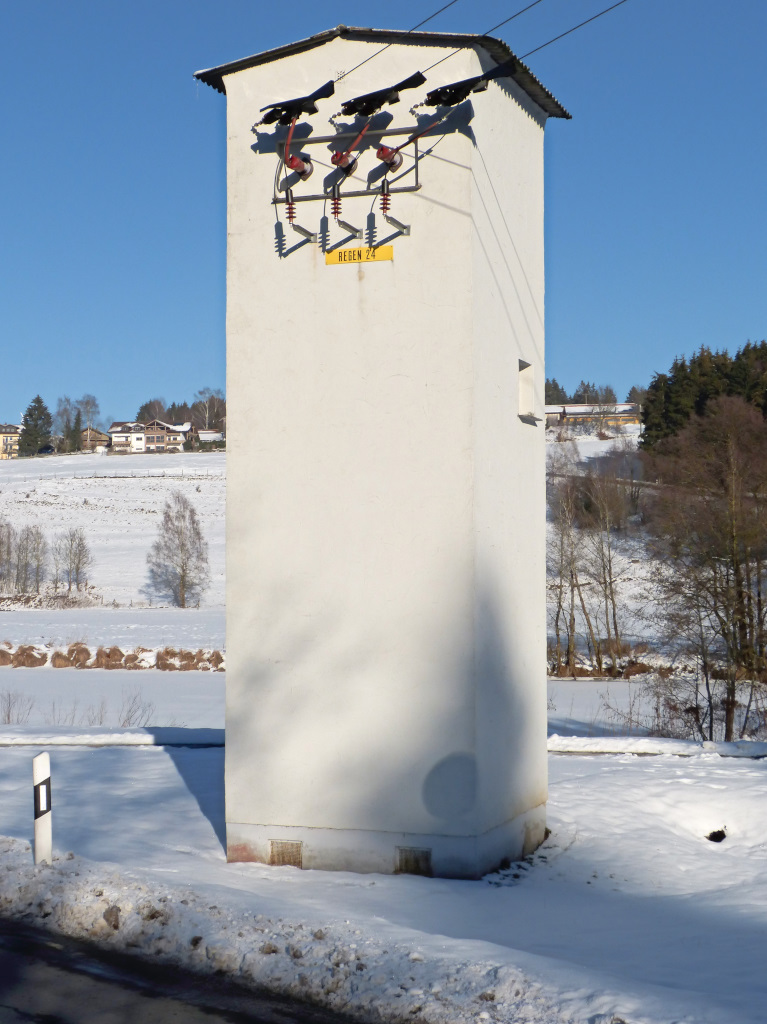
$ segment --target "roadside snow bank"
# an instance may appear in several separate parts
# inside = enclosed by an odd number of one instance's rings
[[[238,981],[377,1022],[421,1021],[427,1024],[459,1024],[476,1020],[525,1021],[534,1024],[557,1024],[573,1018],[560,1013],[538,983],[530,980],[520,969],[487,960],[428,955],[414,945],[380,941],[343,922],[292,923],[246,909],[229,893],[211,903],[211,896],[136,879],[103,864],[92,863],[69,853],[49,865],[32,866],[29,843],[0,837],[0,914],[126,952],[136,952],[202,972],[223,972]],[[614,1017],[601,1015],[593,1019],[608,1022]]]
[[[138,746],[158,746],[223,747],[225,743],[225,730],[212,728],[163,727],[130,729],[115,729],[95,727],[79,730],[64,726],[42,729],[25,726],[2,726],[0,730],[0,747],[13,746],[32,746],[37,747],[60,746],[107,747]]]
[[[767,757],[767,743],[751,741],[721,742],[701,742],[678,739],[640,736],[634,737],[616,736],[579,737],[553,734],[548,739],[548,749],[550,753],[594,754],[621,754],[694,756],[703,753],[711,753],[726,757],[763,758]]]

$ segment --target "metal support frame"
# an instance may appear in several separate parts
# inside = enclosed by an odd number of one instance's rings
[[[406,225],[391,215],[389,214],[383,214],[383,219],[390,225],[394,227],[398,230],[405,236],[410,236],[410,225]]]
[[[338,218],[337,221],[338,225],[358,239],[362,239],[363,235],[363,229],[356,228],[340,218]]]
[[[399,180],[405,174],[414,171],[414,184],[405,186],[389,186],[390,194],[412,192],[420,190],[419,171],[420,153],[417,139],[413,144],[414,150],[413,167],[401,172],[395,180]],[[290,198],[277,194],[276,185],[272,201],[273,205],[281,205],[291,201],[295,203],[330,200],[333,196],[333,186],[321,193],[306,195],[294,195]],[[359,133],[350,132],[301,140],[302,147],[340,142],[346,139],[356,139]],[[366,197],[375,198],[381,194],[381,187],[345,191],[341,194],[343,199]],[[412,129],[386,129],[369,132],[371,138],[412,134]],[[342,225],[348,230],[348,225]]]
[[[290,225],[295,232],[315,243],[318,241],[318,233],[309,230],[295,223],[291,223]]]

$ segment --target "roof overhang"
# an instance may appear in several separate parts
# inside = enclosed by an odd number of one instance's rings
[[[422,32],[351,27],[340,25],[304,39],[209,69],[196,72],[194,77],[222,93],[226,92],[224,79],[227,75],[312,49],[339,38],[373,43],[440,47],[455,49],[482,49],[498,64],[514,59],[515,65],[508,75],[548,116],[570,119],[571,115],[540,82],[527,66],[523,64],[503,41],[487,35]]]

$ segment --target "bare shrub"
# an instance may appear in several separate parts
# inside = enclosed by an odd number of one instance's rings
[[[66,706],[54,699],[51,702],[48,713],[45,716],[45,725],[51,725],[74,726],[77,719],[78,701],[74,700],[70,705]]]
[[[32,645],[20,645],[13,654],[11,662],[14,667],[39,667],[43,666],[47,663],[48,657],[47,652],[36,650]]]
[[[51,656],[50,663],[52,668],[65,668],[72,667],[73,663],[69,656],[65,653],[56,649]]]
[[[114,669],[122,667],[123,659],[123,651],[117,646],[106,649],[99,647],[96,652],[92,667],[103,669]]]
[[[124,691],[122,705],[118,717],[118,723],[120,728],[141,728],[149,725],[155,712],[155,707],[153,703],[144,699],[142,692],[139,688],[129,691]]]
[[[173,671],[177,670],[176,658],[178,653],[174,648],[165,648],[158,651],[156,655],[155,664],[156,668],[165,671]]]
[[[108,709],[106,701],[103,697],[98,705],[90,705],[85,712],[81,720],[84,724],[90,727],[106,725]]]
[[[72,665],[77,668],[85,668],[91,656],[88,647],[80,643],[71,644],[67,652]]]
[[[0,691],[0,723],[7,725],[23,725],[27,723],[35,702],[33,697],[13,691]]]

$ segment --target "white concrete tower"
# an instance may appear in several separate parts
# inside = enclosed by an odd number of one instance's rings
[[[315,868],[475,877],[534,848],[543,839],[547,796],[545,650],[543,129],[547,116],[569,116],[503,43],[490,37],[340,28],[196,75],[227,95],[228,181],[227,337],[228,408],[226,813],[228,858]],[[334,184],[339,186],[341,210],[332,204]]]

